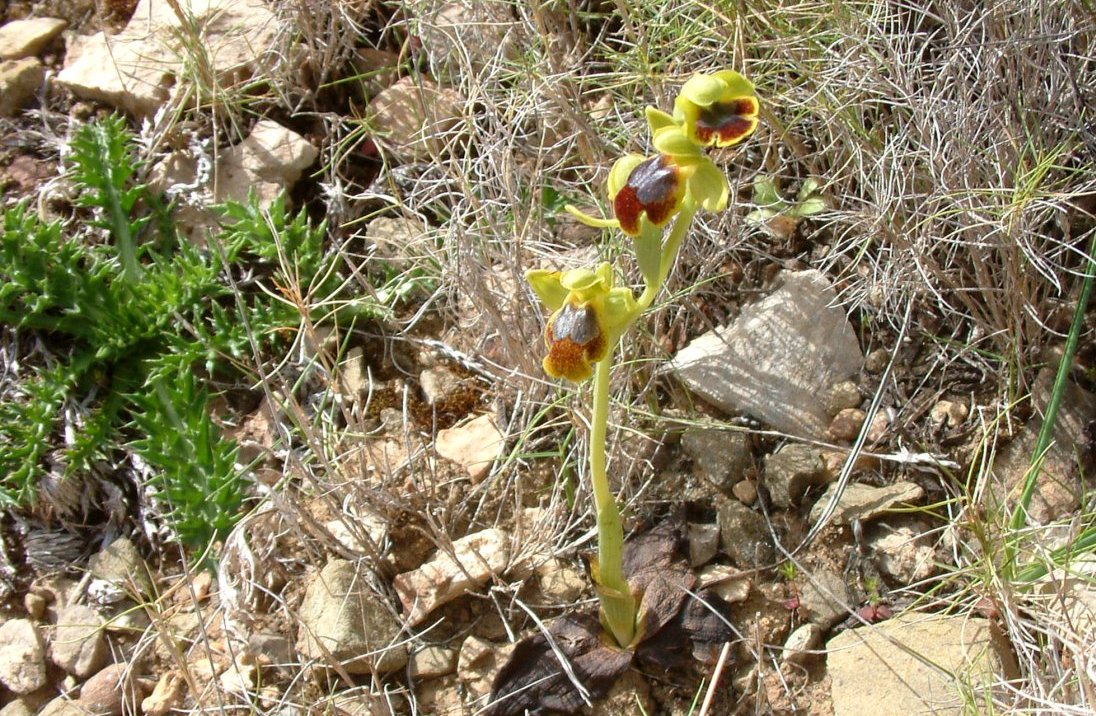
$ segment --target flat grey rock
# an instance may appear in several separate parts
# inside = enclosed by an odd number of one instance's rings
[[[103,620],[95,609],[82,604],[70,604],[59,614],[51,645],[51,660],[68,673],[80,678],[88,678],[104,666],[109,655],[107,645],[103,637]]]
[[[47,684],[47,673],[44,641],[36,625],[28,619],[12,619],[0,626],[0,683],[16,694],[28,694],[41,688]]]
[[[1015,666],[1007,645],[988,620],[973,617],[929,615],[909,613],[870,627],[861,627],[843,632],[829,641],[826,647],[834,716],[911,716],[915,714],[959,715],[969,713],[972,704],[985,704],[990,699],[989,692],[995,683],[1013,675]]]
[[[890,485],[878,487],[857,483],[848,483],[838,500],[832,519],[831,524],[850,525],[854,520],[867,521],[904,504],[913,504],[925,495],[923,488],[915,483],[905,482],[897,482]],[[813,506],[810,512],[810,521],[815,524],[822,516],[826,506],[834,494],[837,484],[833,483],[823,494]]]
[[[738,502],[732,500],[720,507],[718,514],[722,551],[738,566],[744,568],[761,567],[772,563],[775,558],[775,551],[768,525],[763,516]]]
[[[408,661],[407,648],[400,638],[401,621],[369,585],[370,577],[362,563],[343,560],[330,560],[308,587],[299,611],[300,628],[297,639],[297,650],[304,657],[325,665],[335,659],[349,674],[368,674],[374,671],[387,672],[402,668]]]
[[[680,350],[670,366],[691,390],[715,406],[728,412],[747,412],[776,429],[795,436],[824,439],[830,420],[826,393],[831,386],[859,372],[864,359],[844,310],[839,306],[836,292],[820,272],[814,270],[784,274],[783,285],[768,297],[744,309],[734,324],[705,333]]]

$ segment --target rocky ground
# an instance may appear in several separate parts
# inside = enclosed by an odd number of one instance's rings
[[[122,112],[143,146],[143,181],[174,201],[174,219],[200,248],[218,219],[209,206],[255,193],[267,205],[281,192],[327,228],[329,245],[427,286],[366,327],[304,322],[282,355],[249,355],[259,379],[223,387],[215,410],[224,440],[237,440],[253,488],[237,526],[205,556],[182,550],[139,488],[140,472],[123,456],[99,473],[44,485],[33,504],[11,505],[4,523],[4,607],[0,636],[1,716],[193,712],[238,709],[274,714],[475,714],[487,707],[518,641],[595,604],[587,559],[595,546],[584,476],[584,391],[549,383],[539,370],[541,319],[520,274],[531,265],[573,266],[620,249],[559,213],[559,191],[592,203],[616,149],[629,144],[618,128],[654,100],[640,84],[579,94],[577,79],[528,96],[524,82],[604,74],[621,78],[641,25],[602,5],[333,2],[322,8],[287,2],[207,0],[12,0],[0,14],[0,187],[6,205],[27,198],[45,216],[76,222],[64,162],[73,126]],[[966,300],[1039,280],[1034,261],[1005,286],[1007,263],[977,242],[961,258],[865,210],[876,169],[843,181],[843,160],[792,121],[798,99],[781,88],[760,40],[755,61],[765,119],[755,147],[724,157],[741,206],[706,224],[682,258],[671,292],[641,332],[613,391],[612,470],[633,538],[665,528],[691,593],[711,596],[729,636],[705,649],[676,646],[657,668],[638,658],[587,713],[620,714],[1088,712],[1096,701],[1096,592],[1087,555],[1064,567],[1046,556],[1084,535],[1091,522],[1092,316],[1088,315],[1067,389],[1052,386],[1079,289],[1095,179],[1081,149],[1053,161],[1074,167],[1039,206],[1019,200],[985,221],[1022,222],[1077,250],[1045,256],[1060,290],[1034,289],[1012,314],[1005,298]],[[1056,394],[1061,404],[1030,512],[1023,551],[1047,573],[1021,585],[999,567],[1007,519],[1028,472],[1044,414]],[[790,187],[828,167],[833,179],[818,213],[781,208],[746,221],[752,179],[786,170]],[[680,59],[639,76],[673,87],[705,61],[681,40]],[[17,382],[15,363],[39,359],[5,326],[5,382]],[[1090,26],[1071,35],[1072,58],[1092,69]],[[861,141],[895,132],[896,120],[880,115]],[[880,274],[945,260],[941,273]],[[1074,100],[1096,96],[1081,76]],[[687,2],[682,17],[708,17]],[[555,671],[560,692],[578,692]]]

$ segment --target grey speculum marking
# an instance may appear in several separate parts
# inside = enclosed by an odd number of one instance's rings
[[[633,187],[641,204],[650,204],[664,201],[672,191],[677,182],[677,178],[673,168],[666,166],[661,155],[657,155],[636,166],[626,183]]]
[[[570,339],[580,345],[584,345],[597,338],[600,332],[593,309],[589,306],[578,307],[568,304],[563,307],[553,323],[552,328],[553,335],[556,340]]]

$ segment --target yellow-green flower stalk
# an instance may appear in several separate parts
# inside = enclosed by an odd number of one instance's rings
[[[529,283],[551,313],[544,330],[547,353],[542,366],[548,375],[580,383],[595,374],[590,441],[590,471],[598,528],[598,556],[592,571],[601,605],[601,622],[621,648],[631,648],[643,635],[637,633],[637,595],[631,592],[622,567],[623,528],[619,509],[609,487],[605,454],[612,354],[619,339],[652,302],[664,283],[697,210],[722,211],[729,201],[729,187],[725,176],[703,151],[704,147],[735,145],[756,129],[759,105],[752,83],[733,71],[724,71],[697,75],[687,81],[676,99],[673,116],[650,106],[645,111],[656,153],[650,156],[629,153],[615,162],[607,179],[607,193],[614,217],[605,219],[588,215],[569,205],[565,208],[580,221],[590,226],[618,229],[631,238],[645,286],[638,299],[630,288],[615,286],[611,264],[562,272],[531,270],[526,273]],[[662,231],[673,222],[665,238]]]

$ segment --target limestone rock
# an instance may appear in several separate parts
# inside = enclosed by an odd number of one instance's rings
[[[573,605],[586,589],[588,582],[586,576],[583,572],[559,558],[553,558],[536,567],[535,572],[539,589],[543,598],[551,603],[563,605]]]
[[[460,650],[457,671],[458,677],[474,698],[481,698],[489,693],[496,674],[505,665],[516,645],[511,643],[503,644],[495,643],[473,636],[465,639]]]
[[[150,696],[141,701],[141,710],[145,716],[165,716],[182,705],[186,692],[186,683],[182,675],[175,671],[168,671],[162,675],[156,684]]]
[[[732,489],[734,485],[742,480],[745,472],[753,465],[752,449],[749,436],[743,432],[698,426],[687,428],[681,438],[682,449],[693,461],[695,474],[711,482],[715,487],[725,491]]]
[[[22,699],[17,698],[0,708],[0,716],[35,716],[36,710],[28,703]]]
[[[393,583],[411,626],[417,626],[436,608],[485,583],[492,575],[502,572],[508,564],[510,552],[510,539],[507,533],[499,529],[489,529],[472,534],[453,542],[451,554],[440,550],[434,558],[417,569],[397,575]]]
[[[745,601],[749,596],[751,585],[750,574],[726,565],[708,565],[698,572],[698,590],[709,590],[730,604]]]
[[[827,432],[833,440],[851,442],[858,437],[866,416],[863,410],[855,408],[846,408],[839,411],[832,420]]]
[[[352,511],[348,517],[327,521],[324,526],[327,530],[343,548],[353,554],[372,555],[383,551],[388,535],[388,523],[382,516],[366,508]]]
[[[464,424],[439,431],[434,445],[440,456],[462,466],[474,483],[478,483],[489,473],[491,466],[504,444],[504,437],[496,425],[493,415],[484,414]]]
[[[64,695],[51,699],[39,712],[39,716],[87,716],[81,705]]]
[[[1087,427],[1096,411],[1096,396],[1070,381],[1063,395],[1053,433],[1051,446],[1040,468],[1033,499],[1028,511],[1030,520],[1038,524],[1045,524],[1070,514],[1080,507],[1082,494],[1094,487],[1091,453],[1084,446]],[[987,498],[1011,512],[1029,467],[1042,420],[1037,418],[1029,421],[1020,434],[998,452],[993,464],[993,489],[987,492]],[[1055,372],[1048,368],[1040,372],[1033,390],[1033,401],[1038,412],[1044,410],[1048,403]]]
[[[449,397],[455,395],[462,385],[462,379],[454,372],[442,366],[422,370],[420,376],[420,386],[428,405],[434,406],[442,404]]]
[[[719,509],[718,520],[721,536],[722,549],[735,564],[741,567],[756,567],[771,564],[776,556],[768,526],[763,516],[736,501],[729,501]]]
[[[350,674],[365,674],[374,671],[387,672],[404,667],[408,658],[406,645],[400,643],[401,623],[383,601],[368,586],[369,577],[363,564],[342,560],[331,560],[308,586],[299,611],[300,626],[297,639],[297,650],[306,659],[313,660],[322,665],[334,659]]]
[[[48,603],[45,597],[40,594],[32,592],[28,592],[24,597],[24,607],[30,617],[36,620],[40,620],[45,616]]]
[[[687,532],[690,566],[696,568],[708,563],[716,556],[720,543],[720,528],[718,523],[688,523]]]
[[[795,629],[789,636],[784,644],[781,659],[786,663],[801,665],[808,661],[813,656],[812,651],[816,649],[821,639],[822,631],[818,625],[811,623],[806,623]]]
[[[12,619],[0,626],[0,683],[17,694],[28,694],[46,686],[47,676],[45,647],[42,637],[34,623],[27,619]]]
[[[272,120],[258,121],[244,140],[223,153],[219,160],[215,174],[216,185],[213,192],[215,201],[220,202],[227,200],[245,201],[250,191],[255,191],[263,204],[270,203],[280,190],[290,188],[296,184],[304,170],[314,162],[318,155],[318,150],[304,137]]]
[[[868,445],[876,444],[883,440],[891,423],[891,418],[887,411],[880,410],[872,418],[865,435],[865,439]]]
[[[290,190],[319,154],[306,138],[271,120],[259,120],[245,139],[220,153],[211,173],[207,168],[200,170],[198,158],[183,150],[171,153],[155,167],[150,176],[150,187],[177,201],[175,221],[185,229],[193,242],[204,243],[205,233],[216,227],[218,219],[208,209],[209,205],[228,201],[247,202],[249,192],[254,191],[261,206],[268,206],[280,192]],[[279,410],[263,404],[272,416]]]
[[[816,625],[823,631],[829,629],[849,615],[848,604],[848,591],[845,580],[841,574],[829,569],[819,569],[797,580],[800,610],[808,622]]]
[[[858,716],[871,713],[875,716],[908,716],[912,714],[959,715],[969,713],[968,705],[987,702],[988,697],[983,690],[999,678],[1008,678],[1015,668],[1006,643],[996,634],[990,622],[986,619],[927,615],[912,613],[899,616],[876,625],[848,630],[831,639],[826,646],[834,716]]]
[[[0,117],[12,116],[27,104],[35,95],[45,79],[45,70],[41,62],[35,58],[23,58],[25,59],[0,61]]]
[[[396,153],[414,160],[426,160],[444,151],[446,145],[460,125],[465,99],[453,89],[439,87],[430,80],[405,77],[380,93],[368,104],[372,115],[372,125]]]
[[[690,389],[724,411],[743,411],[760,418],[778,430],[792,435],[822,439],[831,420],[824,395],[828,387],[858,372],[864,361],[855,337],[833,289],[821,273],[815,270],[785,274],[782,287],[766,298],[746,308],[732,325],[706,333],[681,350],[672,361],[672,368]]]
[[[754,505],[757,500],[758,494],[757,482],[753,480],[742,480],[734,485],[732,492],[733,496],[743,504],[749,506]]]
[[[248,639],[248,650],[255,655],[257,659],[276,668],[284,668],[295,663],[292,642],[286,637],[279,633],[263,632],[258,632],[251,635]]]
[[[44,17],[12,21],[0,26],[0,60],[13,60],[36,56],[66,27],[67,23],[64,19]]]
[[[836,383],[825,392],[825,400],[827,411],[830,415],[836,415],[843,410],[859,407],[862,399],[856,382],[849,380]]]
[[[147,597],[151,592],[152,585],[147,566],[134,545],[126,538],[118,538],[92,556],[89,561],[89,570],[93,577],[112,586],[125,593],[130,593]]]
[[[412,678],[419,679],[428,679],[446,675],[455,672],[457,667],[458,651],[437,646],[431,646],[420,650],[411,656],[409,666],[409,673]]]
[[[894,527],[882,525],[879,532],[867,541],[874,555],[875,563],[882,574],[903,584],[911,584],[928,578],[936,572],[935,551],[924,530],[905,525]]]
[[[968,416],[970,411],[969,407],[965,404],[947,400],[941,400],[933,406],[930,411],[929,418],[931,423],[936,426],[944,428],[955,428],[962,424]]]
[[[128,665],[124,663],[119,663],[108,666],[97,673],[85,682],[81,689],[78,703],[92,714],[111,716],[121,716],[124,709],[132,713],[136,712],[141,699],[140,688],[136,679],[127,673]]]
[[[887,349],[880,348],[871,352],[865,357],[863,366],[865,371],[872,374],[881,374],[886,368],[890,361],[891,355]]]
[[[764,481],[774,505],[783,509],[787,509],[797,504],[809,488],[826,484],[836,476],[828,470],[821,451],[816,447],[800,444],[787,444],[765,459]]]
[[[456,674],[427,680],[417,683],[417,701],[422,713],[431,714],[438,716],[473,716],[476,709],[466,704],[463,695],[463,689]]]
[[[270,49],[278,29],[275,15],[264,0],[178,0],[184,12],[192,17],[200,35],[194,39],[191,29],[173,10],[169,0],[140,0],[131,20],[121,33],[111,36],[102,33],[74,38],[70,44],[64,67],[56,80],[81,98],[101,101],[137,116],[149,116],[168,99],[172,86],[186,75],[184,69],[194,41],[199,42],[206,60],[222,87],[231,84],[235,77],[245,73]]]
[[[78,604],[70,604],[59,614],[50,649],[52,661],[67,672],[79,678],[87,678],[102,668],[108,656],[106,643],[103,637],[103,621],[98,612],[89,606]]]
[[[901,505],[914,503],[923,496],[925,490],[915,483],[899,482],[883,487],[877,487],[851,482],[846,486],[839,499],[830,524],[850,524],[855,518],[863,522],[871,519]],[[813,524],[820,519],[837,486],[835,484],[830,486],[814,504],[810,513],[810,519]]]

